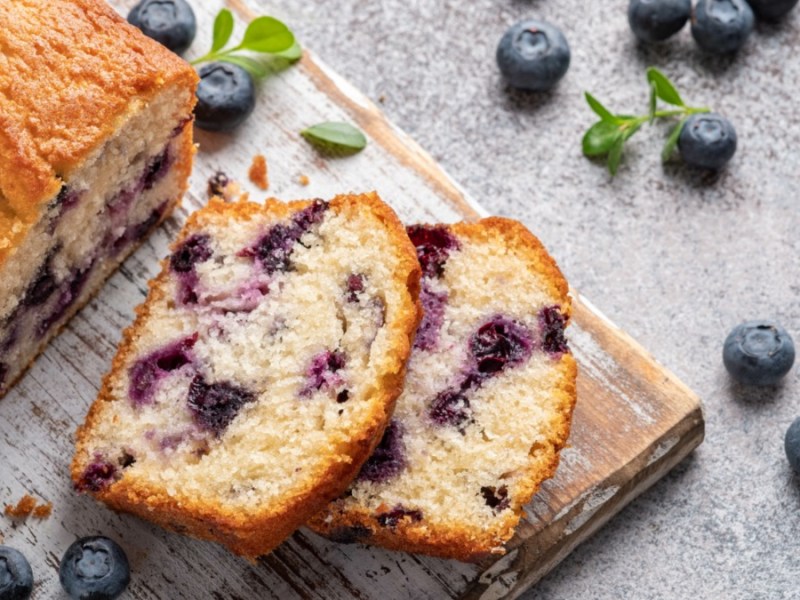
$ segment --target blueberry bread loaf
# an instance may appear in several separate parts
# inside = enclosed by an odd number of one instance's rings
[[[272,200],[264,206],[251,203],[227,204],[217,199],[191,217],[124,339],[110,371],[79,435],[72,471],[75,486],[119,510],[134,513],[172,530],[219,542],[250,559],[268,552],[346,488],[381,437],[402,387],[405,367],[421,312],[418,303],[420,270],[414,249],[396,215],[374,194],[285,204]]]
[[[2,2],[0,9],[0,393],[1,397],[66,321],[77,311],[146,234],[172,210],[186,188],[193,152],[191,121],[197,75],[188,64],[126,23],[102,0],[16,0]]]
[[[567,285],[558,269],[537,239],[518,222],[492,217],[473,224],[413,226],[407,231],[416,247],[423,272],[421,299],[425,314],[414,343],[404,391],[382,441],[349,490],[310,521],[311,528],[337,541],[370,543],[396,549],[464,560],[476,560],[490,553],[500,553],[518,523],[524,506],[544,481],[555,473],[560,450],[567,440],[575,397],[576,367],[563,334],[571,311]]]

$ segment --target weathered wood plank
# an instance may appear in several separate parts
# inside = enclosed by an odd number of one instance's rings
[[[117,515],[72,492],[67,473],[75,427],[80,423],[109,365],[122,329],[128,324],[172,238],[188,214],[205,201],[205,181],[216,169],[224,169],[257,199],[265,196],[245,180],[253,154],[266,154],[270,168],[271,194],[287,199],[377,189],[406,221],[452,221],[479,217],[483,212],[422,149],[385,119],[378,108],[309,53],[299,65],[271,77],[262,85],[258,106],[248,125],[233,137],[196,132],[200,148],[190,193],[181,209],[130,258],[89,305],[80,312],[0,406],[0,504],[14,502],[27,492],[55,503],[53,518],[14,524],[0,517],[0,537],[27,553],[36,574],[35,600],[58,597],[57,565],[64,550],[75,537],[101,532],[121,541],[129,553],[135,575],[128,597],[141,600],[161,598],[184,599],[307,598],[311,599],[464,598],[485,600],[516,596],[554,566],[576,546],[695,447],[703,437],[703,421],[697,397],[576,294],[571,342],[580,366],[579,401],[570,442],[557,475],[532,502],[506,556],[477,566],[392,552],[370,547],[336,545],[303,529],[254,567],[214,545],[171,534],[129,516]],[[321,120],[355,121],[370,137],[369,148],[353,158],[324,160],[297,135],[300,130]],[[201,33],[207,31],[223,0],[196,2]],[[263,3],[227,0],[240,19],[253,15],[252,5],[269,12]],[[119,0],[112,3],[123,13],[135,0]],[[309,176],[311,185],[301,186],[299,175]]]

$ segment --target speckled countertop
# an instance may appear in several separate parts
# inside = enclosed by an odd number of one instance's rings
[[[783,451],[784,430],[800,412],[800,370],[796,366],[781,387],[755,392],[730,383],[721,361],[721,345],[730,328],[744,319],[776,317],[800,341],[800,8],[782,26],[759,26],[743,51],[735,58],[713,59],[698,51],[687,29],[660,49],[638,47],[627,26],[625,0],[373,0],[284,0],[277,11],[327,63],[381,104],[388,116],[420,142],[470,193],[494,213],[522,219],[549,247],[573,286],[646,347],[705,400],[707,439],[696,453],[638,499],[527,594],[524,599],[652,599],[681,598],[771,599],[799,597],[800,479],[792,475]],[[687,99],[699,105],[710,105],[730,118],[738,130],[740,148],[727,170],[715,179],[658,161],[666,129],[655,125],[631,140],[619,176],[612,182],[600,164],[587,161],[580,153],[580,136],[593,119],[581,96],[588,89],[617,111],[646,111],[645,69],[654,64],[672,76]],[[507,25],[532,14],[561,25],[572,46],[572,67],[553,94],[519,94],[504,87],[493,60],[496,44]]]

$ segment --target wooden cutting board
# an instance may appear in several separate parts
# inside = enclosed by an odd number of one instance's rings
[[[574,290],[574,320],[568,335],[579,365],[578,402],[568,449],[563,452],[560,470],[532,501],[506,555],[475,565],[386,551],[368,546],[337,546],[303,529],[254,567],[214,545],[171,534],[129,516],[117,515],[72,492],[68,476],[74,430],[82,420],[111,361],[122,329],[132,320],[133,308],[144,299],[147,280],[155,275],[168,244],[188,214],[205,202],[207,177],[220,168],[241,182],[255,200],[267,195],[250,186],[246,174],[254,154],[263,152],[269,161],[270,194],[285,199],[332,196],[339,192],[377,189],[406,222],[471,220],[487,213],[463,192],[421,148],[385,119],[375,105],[308,52],[300,64],[272,76],[261,84],[257,111],[235,136],[196,133],[200,145],[191,190],[182,208],[131,257],[91,303],[78,314],[23,379],[0,404],[0,504],[14,503],[27,493],[53,503],[53,517],[16,523],[0,515],[0,538],[24,552],[31,561],[37,582],[34,599],[60,598],[57,568],[62,553],[77,536],[104,534],[119,540],[130,556],[134,579],[126,598],[245,600],[250,598],[369,599],[493,599],[517,597],[622,508],[675,465],[703,440],[704,425],[700,402],[696,396]],[[369,136],[369,147],[356,157],[323,159],[297,135],[303,128],[328,119],[355,122]],[[200,33],[194,53],[199,53],[223,0],[195,1]],[[227,1],[240,20],[236,35],[242,35],[242,22],[256,14],[243,0]],[[135,0],[119,0],[112,3],[124,14]],[[271,12],[254,2],[260,14]],[[302,186],[301,175],[311,182]]]

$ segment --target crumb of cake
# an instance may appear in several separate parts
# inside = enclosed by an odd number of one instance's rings
[[[35,509],[37,504],[36,499],[26,493],[19,501],[16,505],[5,505],[4,514],[9,517],[19,519],[24,519],[31,515]]]
[[[310,183],[310,179],[307,175],[303,174],[300,174],[298,178],[299,183],[304,186],[308,186]]]
[[[224,197],[224,193],[227,186],[230,184],[230,180],[225,172],[221,171],[217,171],[208,179],[207,186],[207,192],[209,197],[218,196]]]
[[[248,173],[249,179],[262,190],[266,191],[269,187],[268,171],[266,157],[260,154],[254,157]]]
[[[227,174],[220,170],[212,175],[208,180],[207,185],[207,193],[209,198],[216,196],[222,198],[228,202],[233,202],[236,198],[240,196],[240,186],[236,181],[229,178]]]
[[[32,514],[34,518],[39,519],[47,519],[52,515],[52,511],[53,507],[52,503],[49,502],[45,504],[39,504],[34,510]]]
[[[381,104],[385,103],[386,99],[386,96],[383,94],[381,94],[378,99],[378,100]]]

